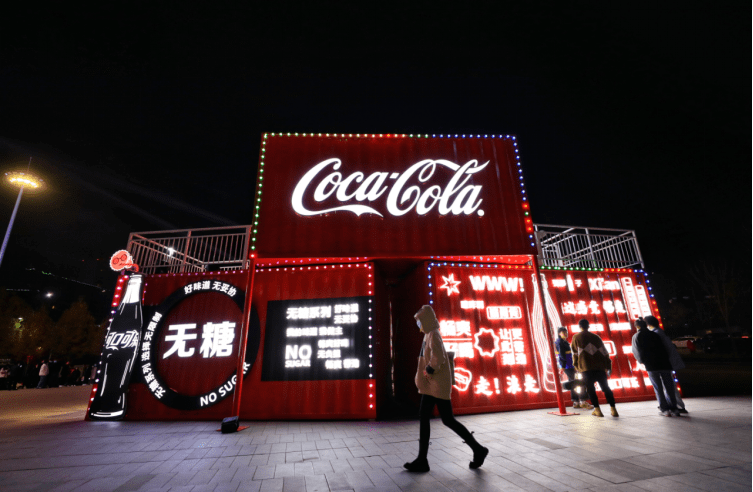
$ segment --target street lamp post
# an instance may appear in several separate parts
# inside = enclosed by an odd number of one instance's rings
[[[42,180],[35,176],[27,172],[26,173],[18,172],[10,172],[5,174],[9,183],[20,188],[17,200],[1,247],[0,248],[0,264],[1,266],[14,222],[20,203],[25,186],[31,189],[36,189],[40,188],[42,184]]]

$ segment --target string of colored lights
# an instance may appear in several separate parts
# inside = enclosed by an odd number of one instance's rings
[[[430,134],[366,134],[322,133],[300,133],[296,132],[280,133],[263,133],[260,151],[260,162],[257,183],[256,198],[254,210],[254,218],[250,250],[255,252],[258,232],[259,217],[261,206],[266,149],[266,145],[269,137],[323,137],[346,138],[429,138],[498,138],[511,140],[514,148],[516,163],[518,170],[522,203],[525,219],[525,228],[531,243],[531,247],[535,247],[533,222],[530,216],[530,207],[528,203],[518,147],[516,137],[511,135],[497,135],[479,134],[475,135],[455,134]]]
[[[368,295],[373,296],[373,287],[374,283],[373,272],[373,265],[369,263],[342,263],[338,264],[323,265],[291,266],[286,266],[262,267],[257,265],[256,273],[289,272],[297,272],[322,270],[322,272],[329,270],[331,271],[358,268],[365,268],[372,271],[368,276]],[[373,379],[373,299],[369,299],[369,313],[368,317],[369,325],[368,327],[369,331],[369,365],[370,371],[369,378]],[[372,380],[369,384],[369,409],[374,409],[374,384]]]
[[[524,270],[528,271],[532,270],[532,267],[528,265],[514,265],[494,263],[460,263],[450,262],[438,263],[430,262],[427,267],[427,271],[431,272],[433,268],[442,266],[459,267],[488,268],[502,268],[518,270]],[[427,275],[429,291],[429,303],[434,305],[432,286],[432,278],[431,273]]]

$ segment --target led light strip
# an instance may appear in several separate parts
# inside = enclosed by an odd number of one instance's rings
[[[267,139],[269,134],[264,133],[261,145],[260,154],[259,174],[257,178],[257,185],[256,200],[254,210],[254,214],[250,250],[254,252],[256,248],[255,243],[257,238],[260,209],[261,203],[264,172],[264,163]]]
[[[349,263],[345,264],[341,263],[340,264],[324,265],[302,266],[263,267],[257,266],[256,273],[275,272],[286,272],[328,270],[332,271],[341,270],[349,268],[366,268],[373,271],[373,265],[366,263]],[[369,299],[369,315],[368,319],[369,323],[369,365],[370,371],[369,378],[373,379],[373,322],[373,299]],[[369,382],[369,399],[368,401],[369,409],[374,409],[374,382]],[[373,296],[373,283],[374,285],[373,273],[368,273],[368,295]]]
[[[157,274],[149,275],[149,278],[167,277],[198,276],[209,276],[216,275],[233,274],[237,274],[246,272],[246,269],[239,269],[237,270],[228,270],[218,271],[200,272],[178,273],[161,274]]]
[[[511,139],[513,144],[521,190],[522,205],[521,206],[524,212],[525,220],[525,226],[526,230],[529,234],[530,243],[531,247],[535,247],[535,242],[533,232],[534,231],[532,219],[530,216],[530,206],[527,199],[520,159],[519,150],[517,145],[516,136],[509,136]]]
[[[427,275],[429,291],[429,303],[433,304],[432,277],[431,272],[433,268],[445,266],[455,267],[492,268],[503,268],[507,269],[532,270],[532,267],[526,265],[492,264],[458,263],[450,262],[438,263],[430,262],[427,268],[429,274]]]
[[[129,277],[128,275],[120,275],[116,287],[111,306],[113,308],[111,311],[111,318],[109,318],[107,331],[104,340],[107,340],[112,322],[122,295],[123,284],[128,281]],[[99,376],[96,376],[94,383],[95,383],[93,390],[90,397],[90,402],[93,401],[96,390],[97,383],[99,383]],[[104,353],[105,343],[103,342],[99,360],[101,363]],[[98,364],[97,371],[97,375],[101,374],[102,369]],[[88,408],[87,410],[87,416],[88,414]]]
[[[264,172],[264,163],[267,139],[271,137],[312,137],[363,138],[430,138],[429,134],[365,134],[311,133],[264,133],[261,144],[259,174],[257,181],[257,189],[250,251],[255,251],[258,232],[258,225],[261,203]],[[522,202],[521,206],[524,212],[525,229],[531,242],[531,247],[535,247],[533,222],[530,216],[530,207],[527,199],[516,136],[509,135],[487,135],[443,134],[432,134],[431,138],[491,138],[510,139],[513,145],[518,173]]]
[[[302,258],[296,259],[290,259],[280,260],[272,262],[272,261],[265,262],[265,260],[261,259],[256,264],[257,268],[262,267],[275,267],[281,265],[288,265],[297,263],[306,264],[313,264],[319,262],[333,262],[338,261],[343,262],[347,259],[344,257],[334,257],[332,258],[310,258],[306,259]],[[367,257],[347,257],[348,262],[355,261],[353,262],[367,261]]]
[[[276,137],[314,137],[359,138],[488,138],[515,139],[515,137],[510,135],[498,135],[448,134],[447,135],[441,134],[387,134],[358,134],[320,133],[264,133],[265,140],[267,136]]]
[[[539,267],[542,270],[550,270],[573,271],[582,271],[605,272],[629,272],[633,270],[627,269],[607,269],[603,268],[583,267],[559,267],[545,266],[543,265]]]

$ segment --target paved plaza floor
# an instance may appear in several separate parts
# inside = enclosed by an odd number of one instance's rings
[[[243,422],[251,427],[235,434],[220,434],[218,422],[84,422],[83,418],[90,387],[0,392],[0,491],[277,491],[571,491],[751,491],[751,397],[686,398],[689,416],[668,418],[658,415],[655,401],[619,404],[620,418],[593,418],[587,410],[570,417],[549,416],[544,409],[458,417],[491,452],[482,469],[469,470],[470,449],[438,420],[433,420],[428,474],[411,474],[401,467],[417,455],[418,421]]]

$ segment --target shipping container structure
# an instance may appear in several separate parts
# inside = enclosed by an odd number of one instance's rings
[[[569,402],[569,392],[562,392],[551,352],[553,332],[562,325],[572,337],[581,318],[587,318],[608,349],[614,363],[609,382],[619,402],[654,398],[648,377],[629,351],[634,319],[650,314],[659,317],[634,231],[533,224],[516,137],[512,136],[303,134],[263,134],[261,145],[253,222],[244,227],[132,233],[126,247],[143,278],[141,332],[126,341],[139,349],[129,375],[100,375],[91,395],[95,401],[106,376],[127,383],[126,420],[215,420],[235,414],[244,419],[375,419],[416,411],[418,400],[414,379],[422,337],[412,316],[425,303],[435,308],[446,349],[455,353],[455,383],[452,400],[456,414],[554,407]],[[126,337],[108,332],[104,353],[125,343]],[[134,273],[124,269],[117,288],[119,294]],[[123,297],[117,293],[112,304],[115,319]],[[235,376],[242,366],[244,375],[240,382]]]

